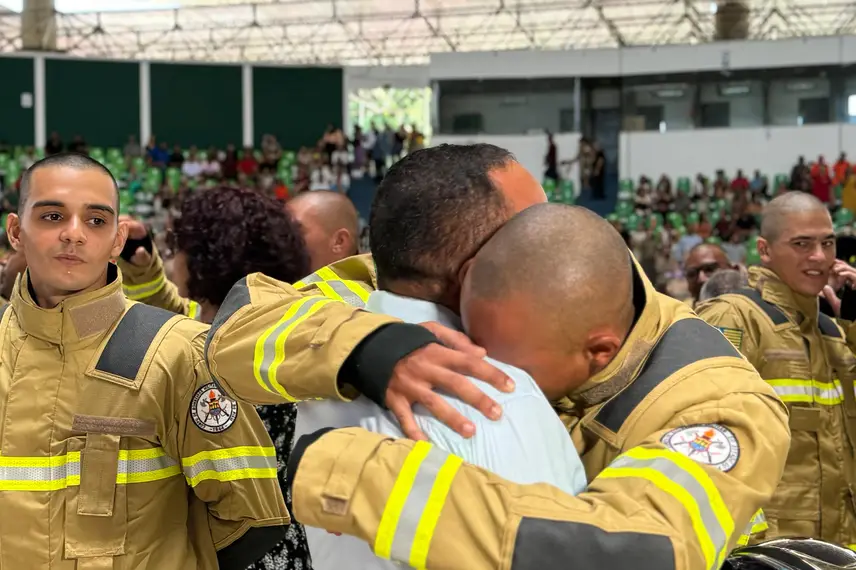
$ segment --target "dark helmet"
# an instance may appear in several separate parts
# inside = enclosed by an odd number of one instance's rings
[[[739,548],[732,552],[723,566],[722,570],[831,570],[848,569],[856,570],[856,552],[830,543],[812,539],[778,539],[756,545]]]

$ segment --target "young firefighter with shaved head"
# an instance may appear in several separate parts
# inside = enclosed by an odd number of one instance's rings
[[[295,516],[308,525],[353,535],[368,542],[377,553],[414,567],[462,570],[600,568],[631,569],[718,570],[729,551],[756,520],[759,507],[771,497],[785,462],[789,441],[785,407],[758,374],[718,332],[697,318],[684,304],[658,294],[635,265],[623,241],[608,223],[582,208],[537,204],[513,217],[525,180],[506,186],[516,164],[507,159],[490,168],[495,189],[506,201],[506,214],[499,219],[473,218],[471,229],[485,246],[472,248],[447,282],[437,279],[436,300],[461,315],[469,333],[494,357],[527,372],[561,411],[586,469],[589,486],[574,498],[549,485],[518,486],[469,465],[429,443],[394,439],[355,428],[317,432],[298,441],[290,459]],[[354,340],[371,343],[371,315],[328,302],[314,314],[314,326],[302,320],[299,335],[314,345],[304,350],[296,336],[282,339],[292,356],[291,370],[313,364],[314,378],[284,373],[282,358],[275,373],[261,376],[265,386],[247,380],[253,359],[247,352],[270,327],[319,297],[299,297],[287,286],[252,276],[232,290],[233,307],[217,316],[208,347],[209,364],[230,393],[273,401],[287,397],[325,395],[319,368],[322,354],[352,353]],[[375,361],[376,383],[360,377],[360,366],[348,375],[380,403],[412,402],[412,391],[445,371],[418,361],[419,348],[402,357],[400,340],[413,330],[406,324],[387,321],[374,335],[399,332],[372,350],[393,370],[391,379]],[[434,180],[419,180],[416,153],[394,165],[383,184],[400,168],[414,176],[401,178],[402,192]],[[432,265],[395,275],[398,287],[418,283]],[[573,247],[554,248],[556,234],[566,236]],[[403,226],[400,230],[416,238],[418,230]],[[441,407],[426,399],[430,412]]]
[[[18,213],[8,215],[7,229],[11,245],[26,258],[28,267],[17,280],[9,304],[0,309],[0,563],[3,570],[227,570],[242,570],[261,557],[284,536],[289,519],[277,480],[276,452],[255,409],[227,398],[213,383],[201,356],[208,327],[188,318],[126,300],[120,273],[110,261],[123,249],[127,229],[117,221],[118,188],[107,168],[85,155],[59,153],[35,163],[23,176]]]
[[[763,266],[749,269],[750,287],[735,294],[725,294],[698,307],[699,316],[718,328],[746,357],[789,407],[792,445],[784,475],[771,502],[763,507],[769,521],[769,536],[808,536],[848,546],[856,546],[856,454],[856,397],[854,393],[856,362],[852,351],[856,340],[856,329],[844,320],[844,332],[832,318],[818,312],[818,297],[828,285],[837,290],[847,283],[856,286],[856,270],[841,261],[836,261],[834,228],[827,207],[808,193],[792,192],[776,197],[764,209],[758,246]]]

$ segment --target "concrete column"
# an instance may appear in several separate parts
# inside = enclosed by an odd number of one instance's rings
[[[151,95],[150,63],[147,61],[141,61],[139,65],[140,113],[139,142],[144,148],[147,144],[149,138],[152,134]]]
[[[47,137],[46,114],[45,66],[45,57],[42,55],[36,55],[33,60],[34,68],[34,116],[35,144],[37,148],[44,148]]]
[[[22,46],[25,51],[56,51],[57,47],[56,40],[56,21],[54,0],[24,0],[21,21]]]

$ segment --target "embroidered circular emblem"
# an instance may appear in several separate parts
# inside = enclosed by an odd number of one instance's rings
[[[740,455],[739,445],[735,436],[732,431],[725,427],[717,424],[700,424],[675,429],[667,433],[661,438],[661,442],[668,448],[684,455],[702,464],[709,465],[725,472],[730,471],[736,464]]]
[[[190,414],[195,425],[201,430],[208,433],[220,433],[225,431],[235,423],[238,413],[238,406],[236,402],[223,394],[216,384],[212,382],[201,387],[195,392],[190,404]]]

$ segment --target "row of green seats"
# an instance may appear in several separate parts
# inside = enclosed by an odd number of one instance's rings
[[[692,185],[691,179],[688,177],[679,177],[676,181],[676,187],[678,192],[686,194],[690,192]],[[635,192],[637,186],[635,181],[631,179],[622,179],[620,182],[620,190],[626,192]],[[787,187],[790,183],[790,179],[788,175],[780,173],[774,176],[774,184],[773,189],[778,188],[782,183]],[[770,177],[764,176],[767,181]],[[709,179],[713,180],[716,177],[712,177]]]
[[[575,204],[576,200],[576,195],[574,183],[569,180],[562,180],[557,184],[555,180],[547,178],[543,181],[542,186],[549,201],[568,204]]]

